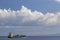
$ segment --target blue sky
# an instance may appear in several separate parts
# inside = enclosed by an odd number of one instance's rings
[[[28,8],[33,10],[37,10],[45,13],[46,12],[58,12],[60,9],[60,3],[53,0],[0,0],[0,8],[6,8],[6,9],[10,8],[15,10],[20,9],[22,5],[26,6]]]
[[[60,34],[60,30],[59,32],[60,28],[59,30],[60,26],[60,0],[0,0],[0,33],[1,31],[0,35],[6,35],[10,32],[13,32],[15,34],[23,34],[31,36],[35,36],[44,35],[49,35]]]

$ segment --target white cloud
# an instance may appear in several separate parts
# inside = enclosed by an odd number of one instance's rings
[[[26,34],[26,35],[38,35],[39,36],[39,35],[50,35],[50,34],[57,34],[60,33],[60,31],[59,31],[60,29],[59,28],[60,28],[60,12],[57,12],[57,13],[49,13],[49,12],[44,14],[44,13],[41,12],[38,12],[38,11],[32,11],[26,7],[22,6],[22,8],[19,10],[16,11],[14,10],[9,9],[7,10],[7,9],[0,9],[0,24],[1,26],[0,26],[1,29],[0,30],[3,30],[3,31],[1,31],[1,33],[2,35],[6,33],[7,36],[7,32],[13,32],[17,34],[19,33],[20,34],[21,31],[21,34]],[[8,28],[5,31],[4,28]],[[4,33],[2,34],[2,32]],[[13,29],[13,28],[15,28]],[[8,29],[8,30],[7,30]],[[12,31],[13,30],[13,31]]]
[[[49,24],[47,25],[52,25],[50,24],[54,25],[60,23],[59,19],[60,21],[60,12],[54,13],[47,13],[45,14],[41,12],[36,11],[32,11],[29,9],[23,6],[22,7],[21,9],[16,11],[10,9],[6,10],[8,9],[0,9],[0,25],[5,26],[3,25],[7,26],[11,26],[9,25],[14,26],[18,26],[18,25],[22,26],[26,25],[25,26],[29,25],[27,26],[34,26],[38,25],[38,26],[42,24],[42,25],[46,24],[45,25]]]
[[[55,0],[53,1],[60,2],[60,0]]]

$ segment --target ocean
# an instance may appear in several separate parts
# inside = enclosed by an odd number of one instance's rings
[[[0,37],[0,40],[60,40],[60,36],[28,36],[30,37],[22,38],[11,38],[11,39],[7,37]]]

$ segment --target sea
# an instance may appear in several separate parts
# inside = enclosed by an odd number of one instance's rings
[[[0,40],[60,40],[60,36],[30,36],[23,38],[13,38],[3,37],[4,36],[0,37]]]

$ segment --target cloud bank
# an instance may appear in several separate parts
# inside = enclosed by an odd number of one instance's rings
[[[59,33],[60,35],[60,30],[59,32],[60,28],[60,12],[52,13],[48,13],[50,12],[45,13],[45,14],[41,12],[34,10],[36,11],[31,11],[33,10],[26,8],[28,7],[22,6],[20,10],[16,10],[6,9],[0,9],[0,30],[1,32],[0,35],[7,35],[7,33],[12,32],[16,33],[16,34],[20,33],[18,34],[32,35],[36,35],[34,36],[38,35],[36,36],[43,35],[49,35],[58,34]],[[3,31],[1,31],[1,30],[2,30]]]
[[[55,25],[60,23],[60,12],[54,13],[50,13],[48,12],[44,14],[44,13],[36,11],[35,9],[35,11],[31,11],[31,10],[24,6],[21,6],[23,7],[19,10],[14,11],[16,10],[7,9],[0,9],[0,26],[35,26],[48,25],[46,24],[51,25]]]

